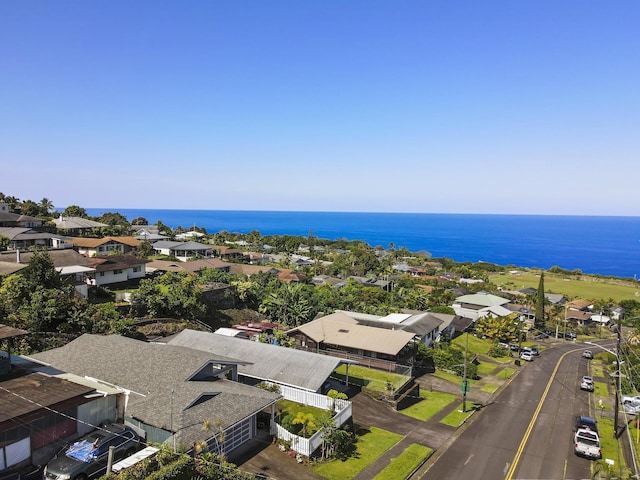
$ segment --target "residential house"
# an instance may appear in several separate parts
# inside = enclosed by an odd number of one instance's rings
[[[256,385],[262,382],[267,382],[315,393],[326,393],[325,387],[334,371],[343,363],[350,364],[355,362],[348,362],[343,359],[296,349],[287,348],[267,343],[263,343],[219,334],[186,329],[170,339],[166,344],[180,346],[241,359],[247,363],[238,364],[238,381],[251,385]],[[234,328],[228,329],[243,332]]]
[[[279,269],[271,266],[265,265],[259,265],[237,264],[230,264],[230,273],[233,275],[243,275],[249,277],[256,274],[263,273],[276,276],[279,275]]]
[[[61,275],[64,280],[74,285],[79,294],[85,297],[87,296],[87,285],[92,282],[88,280],[95,277],[95,269],[92,265],[92,260],[71,249],[49,249],[47,252],[55,268]],[[31,251],[24,252],[20,251],[14,252],[0,252],[0,275],[7,275],[16,273],[27,267],[34,253]]]
[[[146,276],[146,264],[148,260],[144,258],[137,257],[133,255],[110,255],[106,256],[90,257],[91,265],[95,270],[95,277],[90,280],[90,285],[101,286],[132,281],[136,281]]]
[[[427,312],[393,313],[385,316],[381,316],[341,310],[337,311],[357,320],[359,325],[363,325],[390,330],[400,330],[413,333],[416,341],[429,346],[439,337],[440,333],[439,327],[442,325],[443,321],[434,314]]]
[[[306,283],[308,277],[303,273],[295,270],[285,269],[278,269],[278,277],[282,283]]]
[[[222,245],[214,245],[209,248],[212,248],[216,255],[223,259],[228,260],[240,260],[245,258],[245,254],[242,250],[232,247]]]
[[[463,295],[456,298],[452,306],[456,314],[473,319],[474,321],[483,316],[487,315],[492,308],[502,306],[506,307],[510,300],[485,292],[482,292],[473,294]],[[504,312],[508,314],[512,312]]]
[[[0,373],[0,478],[19,478],[23,466],[44,464],[59,450],[61,442],[81,435],[93,429],[102,422],[118,420],[118,393],[123,393],[88,379],[53,372],[46,366],[21,356],[13,356],[8,348],[0,353],[2,367]],[[6,343],[29,332],[0,324],[0,341]]]
[[[187,262],[163,260],[155,260],[149,261],[146,265],[146,270],[151,273],[156,272],[160,272],[161,273],[169,271],[176,272],[186,272],[190,273],[195,272],[199,272],[206,269],[215,269],[226,273],[230,273],[233,264],[229,263],[217,258],[205,258],[203,259],[198,259]]]
[[[104,336],[85,334],[62,347],[35,354],[34,358],[60,370],[96,379],[127,390],[128,397],[124,413],[124,420],[144,432],[148,442],[163,443],[189,449],[195,442],[206,441],[212,451],[229,455],[257,435],[258,426],[257,415],[266,409],[273,421],[275,403],[281,398],[278,394],[238,383],[238,366],[246,362],[212,353],[179,346],[144,342],[116,335]],[[220,425],[211,431],[203,429],[205,421]]]
[[[317,275],[312,278],[311,283],[316,286],[328,284],[333,286],[344,285],[345,281],[342,279],[336,277],[332,277],[328,275]]]
[[[8,203],[0,202],[0,227],[11,227],[26,228],[30,229],[36,227],[41,227],[44,221],[39,218],[10,212]]]
[[[239,338],[191,330],[184,330],[169,341],[167,345],[178,345],[202,351],[229,355],[249,361],[238,365],[238,380],[248,385],[266,384],[278,387],[279,393],[286,399],[325,410],[332,411],[334,424],[339,427],[352,418],[352,407],[350,401],[331,398],[324,395],[330,389],[341,390],[342,386],[331,377],[337,367],[346,363],[347,385],[348,381],[349,364],[354,362],[333,357]],[[293,450],[309,456],[322,444],[322,431],[307,439],[295,436],[279,425],[273,424],[271,433],[280,438],[291,440]]]
[[[388,330],[359,324],[357,320],[341,312],[336,312],[291,329],[286,334],[295,340],[296,348],[313,352],[320,352],[341,358],[353,360],[370,367],[388,370],[394,368],[394,364],[408,365],[413,362],[415,354],[414,333],[400,330]]]
[[[358,276],[349,276],[346,280],[351,280],[360,284],[367,287],[380,288],[388,292],[392,290],[392,283],[388,280],[384,280],[373,278],[364,277]]]
[[[190,231],[181,233],[175,235],[176,240],[189,240],[198,239],[206,236],[203,233],[193,230]]]
[[[133,252],[138,248],[141,242],[133,237],[127,236],[122,236],[116,237],[108,236],[101,238],[79,237],[75,237],[71,239],[75,249],[80,253],[89,257],[104,255],[119,254],[125,254]]]
[[[176,241],[160,240],[152,244],[152,247],[157,254],[172,256],[181,261],[185,261],[197,257],[211,257],[213,254],[212,246],[193,241],[182,242]]]
[[[0,235],[9,239],[8,250],[26,250],[36,248],[71,248],[73,247],[68,238],[57,234],[32,228],[16,227],[0,227]]]
[[[65,217],[61,214],[58,218],[53,220],[58,231],[63,231],[70,235],[76,235],[93,230],[94,229],[103,227],[107,227],[110,225],[80,217]]]

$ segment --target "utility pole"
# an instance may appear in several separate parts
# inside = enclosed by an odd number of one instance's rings
[[[468,327],[465,334],[466,335],[465,340],[466,340],[465,345],[464,363],[463,370],[463,381],[462,385],[463,397],[463,404],[462,409],[463,413],[466,412],[466,398],[468,389],[467,378],[467,369],[468,347]]]
[[[614,418],[614,438],[618,437],[619,404],[620,378],[621,374],[620,367],[620,357],[621,335],[621,317],[618,318],[617,329],[616,356],[617,368],[615,379],[615,395]]]

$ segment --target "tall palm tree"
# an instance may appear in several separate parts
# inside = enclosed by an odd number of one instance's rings
[[[54,210],[55,206],[54,208],[53,202],[45,197],[40,201],[39,205],[42,212],[45,215]]]

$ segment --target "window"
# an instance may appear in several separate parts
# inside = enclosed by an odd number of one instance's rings
[[[121,269],[117,269],[112,272],[116,275],[124,273],[123,272],[123,270]]]

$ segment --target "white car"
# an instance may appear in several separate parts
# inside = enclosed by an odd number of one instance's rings
[[[580,386],[581,390],[592,391],[594,390],[594,385],[593,378],[590,376],[583,376],[581,381],[581,385]]]
[[[529,362],[533,360],[533,356],[531,352],[523,351],[520,355],[520,357],[521,359]]]
[[[640,411],[640,402],[632,400],[627,399],[622,401],[624,413],[632,415],[637,415]]]
[[[596,432],[586,429],[578,429],[574,437],[574,450],[576,455],[582,456],[593,459],[597,459],[601,458],[601,454],[599,436]]]

